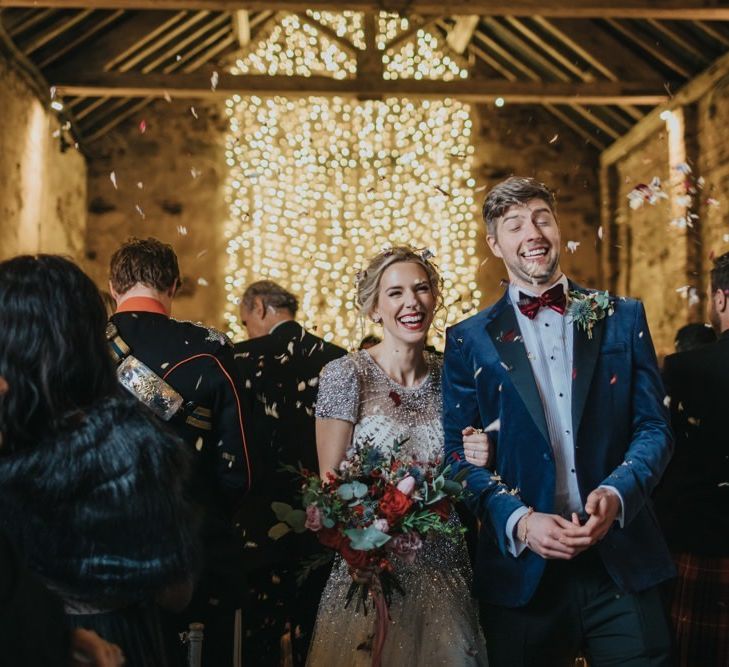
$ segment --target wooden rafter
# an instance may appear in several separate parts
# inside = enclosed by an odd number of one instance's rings
[[[349,54],[355,54],[357,49],[353,43],[345,37],[338,35],[336,31],[309,16],[305,12],[301,12],[296,15],[301,22],[309,25],[326,37],[340,46]]]
[[[709,0],[583,0],[569,3],[562,0],[451,0],[448,4],[448,12],[453,15],[463,14],[566,17],[617,18],[648,18],[688,20],[729,20],[729,7],[726,3]],[[298,12],[308,9],[323,11],[340,11],[347,10],[373,12],[383,10],[421,14],[443,14],[444,5],[442,0],[350,0],[341,3],[331,0],[277,0],[276,10]],[[204,9],[213,11],[254,10],[272,10],[272,0],[94,0],[95,9]],[[0,7],[31,7],[82,8],[89,5],[89,0],[0,0]]]
[[[705,51],[699,48],[688,39],[680,34],[670,26],[662,22],[650,19],[647,24],[673,42],[683,51],[689,54],[699,63],[703,66],[707,66],[710,61]]]
[[[23,43],[22,47],[23,51],[26,55],[30,55],[86,19],[95,11],[91,9],[87,9],[76,13],[61,20],[56,21],[46,30],[39,34],[34,36],[32,40]]]
[[[654,40],[640,33],[634,26],[612,19],[606,19],[607,24],[640,47],[644,51],[648,53],[668,68],[676,72],[684,78],[690,78],[691,71],[664,49],[657,46]]]
[[[606,148],[606,144],[595,137],[567,114],[557,107],[547,103],[544,107],[545,109],[586,141],[600,150],[604,150]]]
[[[169,95],[175,97],[213,98],[234,94],[281,95],[299,96],[304,95],[364,95],[405,96],[419,98],[453,97],[472,102],[491,102],[496,97],[503,97],[514,103],[599,104],[636,104],[651,105],[661,103],[669,99],[662,82],[624,83],[604,81],[588,83],[560,82],[555,83],[514,81],[472,79],[446,82],[442,81],[399,79],[393,82],[370,74],[351,79],[338,79],[316,76],[309,77],[263,76],[255,75],[237,76],[220,72],[218,87],[211,91],[209,72],[185,75],[143,74],[132,72],[90,72],[86,70],[51,82],[60,94],[74,96],[140,97]]]
[[[61,58],[86,42],[103,29],[112,24],[122,17],[125,11],[121,10],[116,10],[107,14],[83,31],[75,34],[73,39],[65,43],[60,47],[44,58],[38,63],[38,67],[42,69]]]

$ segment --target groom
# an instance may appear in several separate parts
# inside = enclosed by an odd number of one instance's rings
[[[491,666],[568,666],[583,652],[591,665],[670,665],[670,640],[657,585],[675,574],[671,559],[655,518],[649,497],[671,457],[672,439],[657,363],[642,304],[632,299],[607,300],[570,282],[558,267],[561,243],[553,192],[535,179],[512,177],[490,190],[483,207],[490,249],[504,262],[511,284],[498,303],[451,328],[447,336],[443,377],[445,452],[453,474],[467,470],[467,503],[481,522],[478,553],[474,566],[474,593],[479,597]],[[463,430],[469,427],[489,428],[495,454],[489,468],[472,466],[463,445]],[[582,318],[573,312],[581,305]]]

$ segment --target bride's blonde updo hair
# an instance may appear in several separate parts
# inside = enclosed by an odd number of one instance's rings
[[[422,267],[427,275],[430,288],[435,298],[437,312],[442,306],[442,281],[438,269],[429,259],[434,255],[427,249],[419,250],[409,246],[404,245],[393,247],[382,251],[371,260],[365,269],[357,274],[357,282],[356,303],[362,318],[369,318],[376,305],[382,276],[386,269],[397,263],[406,262],[416,263]]]

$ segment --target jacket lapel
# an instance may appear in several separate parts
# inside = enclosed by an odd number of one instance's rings
[[[578,434],[579,428],[599,354],[606,317],[594,323],[592,331],[592,338],[589,338],[586,332],[578,328],[573,323],[573,370],[572,393],[572,415],[573,433]],[[570,283],[570,289],[587,292],[582,288]]]
[[[547,425],[542,402],[526,351],[513,307],[508,297],[508,292],[493,308],[493,315],[486,327],[501,360],[507,367],[510,379],[516,388],[530,415],[547,443],[550,442]]]

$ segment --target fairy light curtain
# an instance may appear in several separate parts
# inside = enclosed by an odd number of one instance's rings
[[[434,101],[393,98],[377,101],[359,101],[353,98],[264,98],[235,96],[225,102],[230,125],[225,147],[229,174],[224,188],[230,213],[225,229],[228,258],[226,273],[227,306],[225,316],[234,339],[245,335],[238,318],[238,298],[247,283],[264,278],[276,280],[301,298],[299,319],[308,329],[348,347],[354,346],[366,331],[357,326],[354,305],[355,274],[380,249],[402,243],[432,249],[445,280],[447,310],[436,317],[433,343],[441,345],[445,327],[478,305],[476,239],[479,227],[473,192],[470,106],[451,99]],[[356,73],[356,59],[336,42],[293,15],[285,15],[246,58],[237,62],[233,72],[252,74],[349,77]],[[467,72],[457,56],[449,56],[439,38],[422,30],[395,52],[385,52],[385,43],[409,27],[406,19],[382,13],[379,21],[378,48],[382,51],[385,78],[466,78]],[[312,17],[350,39],[357,49],[365,46],[360,13],[311,13]]]

